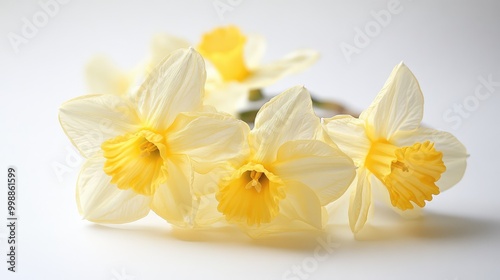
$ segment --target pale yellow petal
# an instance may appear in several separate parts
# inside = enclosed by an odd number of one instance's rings
[[[291,53],[279,60],[260,66],[252,71],[250,76],[244,80],[244,84],[251,89],[259,89],[273,84],[284,77],[293,74],[303,71],[308,68],[319,59],[319,52],[312,50],[300,50]]]
[[[351,195],[350,203],[349,208],[349,224],[352,232],[356,233],[360,231],[364,226],[367,220],[369,211],[372,204],[372,199],[371,184],[370,179],[371,175],[367,169],[363,168],[359,168],[357,171],[357,182],[356,187],[353,191]]]
[[[261,63],[263,57],[266,49],[266,41],[264,37],[259,35],[253,34],[247,35],[247,40],[245,45],[244,54],[245,63],[249,70],[253,70],[258,68]]]
[[[346,115],[339,115],[328,119],[323,119],[323,126],[328,135],[340,149],[350,157],[351,157],[357,166],[362,166],[370,148],[371,143],[366,134],[364,123],[362,120]]]
[[[85,73],[88,90],[93,94],[113,94],[121,96],[126,96],[133,82],[133,75],[118,68],[112,60],[104,56],[94,56],[88,63],[85,68]]]
[[[226,84],[218,71],[215,67],[209,60],[206,59],[204,60],[205,64],[205,69],[207,74],[205,86],[205,90],[208,92],[224,89]]]
[[[195,196],[200,197],[213,194],[219,191],[220,185],[224,182],[230,179],[233,174],[237,169],[241,165],[235,166],[227,162],[223,162],[216,165],[216,167],[209,172],[202,174],[195,172],[194,179],[193,188],[193,192]]]
[[[151,41],[151,57],[150,61],[151,67],[154,67],[174,51],[183,48],[188,48],[191,44],[186,40],[182,38],[168,34],[164,33],[159,33],[154,35]]]
[[[101,145],[105,140],[113,138],[117,136],[136,131],[139,127],[140,122],[133,104],[125,99],[115,95],[88,95],[73,99],[62,104],[59,110],[59,120],[62,127],[68,137],[74,145],[84,157],[90,157],[97,152],[101,150]]]
[[[455,137],[450,133],[429,128],[420,128],[415,131],[409,132],[401,132],[396,135],[394,140],[396,145],[401,146],[410,146],[416,143],[422,143],[426,141],[432,141],[436,150],[443,153],[443,162],[447,170],[442,174],[440,179],[436,183],[440,191],[446,190],[458,183],[462,178],[465,172],[467,163],[466,162],[468,155],[465,146]]]
[[[215,167],[217,163],[224,162],[232,162],[237,163],[248,157],[249,149],[247,138],[249,131],[248,125],[242,121],[221,113],[215,113],[199,112],[197,113],[181,113],[167,132],[167,143],[170,153],[175,154],[183,154],[188,155],[193,162],[196,171],[200,173],[206,173]]]
[[[253,238],[260,238],[271,234],[275,234],[287,232],[306,231],[316,231],[324,228],[327,217],[324,216],[328,214],[321,205],[319,200],[315,193],[306,186],[298,182],[294,182],[286,186],[287,190],[287,197],[280,202],[280,214],[269,223],[258,226],[249,227],[245,225],[240,225],[245,232]]]
[[[318,229],[323,229],[323,213],[320,200],[314,191],[306,185],[299,182],[287,182],[286,189],[286,197],[280,204],[280,214],[285,216],[292,220],[298,220]]]
[[[250,135],[250,143],[251,147],[254,151],[255,162],[270,163],[276,159],[277,152],[280,146],[288,141],[314,139],[321,130],[319,118],[314,113],[312,107],[312,102],[308,91],[303,86],[295,86],[275,97],[265,104],[259,111],[256,117],[255,126]]]
[[[76,194],[80,213],[87,220],[98,223],[109,223],[114,224],[131,222],[146,216],[150,210],[149,205],[152,197],[140,195],[130,190],[120,190],[114,185],[110,183],[111,178],[103,172],[104,158],[96,156],[88,160],[82,167],[78,178]]]
[[[204,94],[205,72],[203,58],[193,48],[176,50],[161,62],[150,74],[139,90],[137,95],[139,111],[142,119],[146,126],[152,129],[160,131],[168,128],[180,112],[186,112],[198,110],[202,107],[202,99]]]
[[[204,105],[209,105],[215,107],[219,111],[227,113],[237,117],[239,111],[242,109],[247,102],[248,98],[248,89],[237,83],[228,83],[219,86],[210,90],[208,88],[204,99]]]
[[[196,210],[195,215],[194,226],[199,228],[202,227],[208,227],[214,224],[225,220],[224,217],[217,209],[218,202],[215,196],[215,192],[211,194],[205,195],[198,198],[195,209]]]
[[[166,183],[159,186],[154,195],[152,202],[151,208],[154,212],[167,221],[172,224],[181,227],[192,227],[194,223],[193,219],[194,219],[195,208],[194,197],[192,194],[192,184],[194,176],[189,159],[185,156],[175,156],[166,161],[168,175]]]
[[[285,185],[288,181],[298,181],[315,191],[323,206],[334,201],[344,194],[354,178],[356,174],[354,165],[351,159],[338,149],[320,141],[314,140],[298,140],[285,143],[279,149],[276,163],[272,164],[272,172],[285,181]]]
[[[418,128],[422,119],[423,113],[423,96],[418,81],[410,70],[403,63],[399,63],[393,70],[390,76],[377,96],[368,109],[367,109],[360,115],[360,119],[365,120],[368,131],[368,135],[372,140],[385,139],[390,141],[392,136],[398,131],[412,130]]]

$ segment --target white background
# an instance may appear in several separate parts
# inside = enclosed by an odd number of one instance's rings
[[[6,178],[7,167],[12,164],[18,168],[18,273],[8,272],[4,260],[6,252],[6,179],[0,189],[0,261],[0,279],[7,279],[214,279],[499,279],[500,237],[499,147],[500,86],[493,86],[489,97],[478,100],[474,95],[480,77],[500,82],[500,4],[496,1],[419,1],[401,0],[399,14],[393,14],[389,23],[372,34],[370,42],[347,60],[340,47],[343,42],[355,46],[356,27],[362,30],[374,22],[373,11],[387,10],[388,1],[228,1],[235,6],[220,17],[214,8],[213,1],[69,1],[31,38],[15,52],[9,40],[9,32],[21,34],[25,18],[31,21],[34,15],[43,11],[38,1],[1,0],[0,5],[0,170],[0,177]],[[77,212],[74,195],[79,166],[71,156],[74,150],[57,122],[58,107],[63,101],[87,93],[83,73],[84,66],[91,56],[97,53],[107,54],[124,68],[133,67],[148,56],[150,38],[157,32],[166,32],[184,37],[196,44],[203,32],[228,23],[238,24],[245,33],[260,33],[269,40],[265,60],[270,61],[298,48],[309,47],[321,51],[322,59],[308,71],[285,79],[265,90],[273,95],[295,84],[303,84],[317,96],[340,101],[356,111],[361,111],[371,102],[396,64],[403,60],[419,79],[425,98],[425,125],[454,133],[466,146],[470,154],[466,175],[460,183],[428,204],[423,218],[409,221],[383,211],[375,211],[375,218],[388,217],[389,223],[373,223],[355,240],[345,224],[331,226],[326,236],[279,236],[255,242],[237,231],[200,233],[176,231],[154,215],[133,224],[112,227],[95,225],[81,219]],[[56,162],[71,168],[59,179],[53,168]],[[460,117],[453,110],[454,106],[466,103],[465,115]],[[318,239],[336,242],[327,252]],[[449,111],[457,120],[452,121],[443,117]],[[293,267],[301,268],[303,274],[293,274]]]

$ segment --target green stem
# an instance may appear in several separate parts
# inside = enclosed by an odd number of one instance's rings
[[[249,92],[249,96],[248,97],[249,101],[256,101],[260,100],[264,98],[264,96],[261,90],[262,89],[254,89]]]

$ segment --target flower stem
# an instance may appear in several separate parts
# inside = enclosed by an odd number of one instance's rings
[[[264,96],[261,90],[262,89],[254,89],[249,91],[249,95],[248,97],[249,101],[256,101],[260,100],[264,98]]]

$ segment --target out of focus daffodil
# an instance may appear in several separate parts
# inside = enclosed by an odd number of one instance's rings
[[[274,98],[263,106],[256,117],[255,126],[248,136],[249,149],[242,150],[239,162],[225,165],[225,170],[217,170],[218,174],[223,173],[228,175],[220,181],[215,197],[218,203],[217,208],[227,221],[238,225],[253,237],[276,232],[322,229],[327,219],[327,215],[324,206],[340,197],[348,187],[355,176],[355,168],[352,160],[337,148],[315,139],[321,131],[320,120],[314,115],[310,96],[305,88],[298,86],[290,89]]]
[[[228,26],[215,29],[203,35],[202,39],[197,48],[207,61],[207,92],[206,103],[215,106],[219,109],[235,115],[239,104],[249,99],[249,94],[271,85],[285,76],[303,71],[317,61],[319,55],[317,51],[309,50],[300,50],[292,52],[280,59],[267,64],[261,64],[262,57],[265,51],[265,40],[259,35],[245,35],[235,26]]]
[[[395,67],[388,80],[371,105],[357,118],[341,115],[324,120],[324,126],[329,135],[339,148],[352,158],[357,166],[357,180],[353,183],[349,209],[349,223],[353,232],[358,232],[365,225],[372,202],[372,191],[383,190],[385,200],[390,202],[396,210],[403,211],[425,206],[426,202],[432,200],[433,196],[451,187],[461,180],[466,168],[467,153],[465,148],[452,134],[420,126],[423,114],[423,96],[416,78],[405,65],[402,63]]]
[[[196,210],[196,199],[193,195],[193,180],[196,169],[210,170],[217,161],[231,162],[231,157],[237,157],[242,149],[242,139],[246,139],[246,124],[227,115],[212,112],[202,105],[203,87],[206,77],[203,58],[193,49],[176,50],[154,69],[137,92],[137,103],[132,103],[130,99],[111,94],[82,96],[64,103],[60,109],[59,118],[64,131],[83,156],[87,159],[82,168],[77,183],[77,199],[79,210],[86,220],[102,223],[123,223],[133,221],[143,217],[152,209],[159,215],[174,225],[185,226],[192,224]]]
[[[274,83],[285,76],[302,71],[311,66],[319,57],[318,52],[311,50],[301,50],[292,52],[280,59],[267,64],[261,64],[262,57],[265,51],[265,40],[259,35],[243,35],[235,25],[216,29],[203,35],[201,41],[198,45],[198,50],[206,60],[207,76],[204,101],[206,105],[211,105],[220,110],[236,116],[241,109],[248,101],[249,97],[255,99],[250,93],[259,92],[258,98],[263,98],[260,94],[261,89]],[[158,34],[153,37],[151,44],[151,56],[132,71],[125,71],[116,66],[110,59],[102,56],[96,56],[88,64],[86,68],[86,77],[89,90],[94,93],[107,93],[127,96],[134,93],[144,78],[162,59],[173,51],[180,48],[186,48],[191,45],[187,40],[167,34]]]

